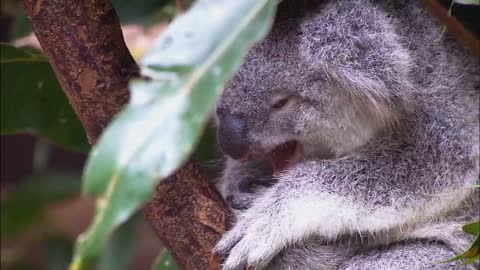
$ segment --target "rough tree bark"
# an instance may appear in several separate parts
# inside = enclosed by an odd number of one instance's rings
[[[104,128],[128,100],[127,82],[138,74],[138,68],[124,42],[117,16],[109,0],[24,0],[24,9],[32,24],[35,33],[68,99],[79,118],[89,139],[90,144],[94,144]],[[182,269],[219,269],[219,260],[210,256],[210,252],[215,243],[226,229],[228,209],[215,189],[201,173],[197,165],[190,161],[174,175],[157,186],[155,198],[145,207],[145,215],[151,223],[164,246],[168,249]]]
[[[109,1],[88,1],[58,0],[44,1],[24,0],[25,11],[32,23],[33,29],[63,89],[80,120],[92,145],[103,129],[114,116],[128,100],[128,93],[127,84],[130,78],[138,73],[138,68],[125,45],[117,17]]]
[[[228,210],[221,197],[215,189],[211,187],[209,182],[205,176],[201,174],[194,162],[189,162],[173,176],[163,181],[157,187],[154,197],[147,205],[144,210],[145,216],[153,226],[160,240],[173,256],[182,269],[219,269],[220,258],[211,254],[214,245],[226,229],[228,215]]]

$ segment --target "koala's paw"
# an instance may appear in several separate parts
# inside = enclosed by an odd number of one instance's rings
[[[227,203],[232,209],[242,211],[246,210],[251,207],[252,203],[260,194],[265,192],[268,188],[273,185],[274,181],[270,180],[268,181],[262,178],[258,179],[252,179],[250,178],[246,180],[240,181],[237,187],[233,188],[227,192],[225,199]]]
[[[223,236],[223,237],[217,244],[214,251],[226,257],[222,270],[243,270],[248,266],[254,269],[261,269],[267,266],[272,259],[286,244],[285,228],[280,224],[279,217],[279,212],[272,207],[266,209],[255,205],[240,216],[239,220],[235,226]]]
[[[252,202],[255,197],[254,194],[246,193],[232,193],[228,195],[227,195],[225,199],[227,203],[232,209],[237,210],[243,211],[249,208],[250,208]]]

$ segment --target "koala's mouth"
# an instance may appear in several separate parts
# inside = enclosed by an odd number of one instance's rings
[[[273,175],[276,176],[283,172],[291,166],[299,161],[302,155],[302,149],[301,144],[296,141],[288,141],[277,146],[270,151],[267,156],[270,160],[273,170]]]

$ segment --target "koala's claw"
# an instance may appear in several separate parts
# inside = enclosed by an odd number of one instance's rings
[[[283,247],[282,235],[276,229],[271,227],[271,217],[268,215],[259,215],[255,208],[247,210],[245,215],[231,230],[227,232],[217,244],[214,251],[226,257],[222,270],[243,270],[248,266],[254,269],[261,269],[266,266],[271,260]]]
[[[229,194],[225,199],[227,203],[230,207],[231,208],[235,210],[240,210],[242,211],[247,209],[250,207],[251,201],[249,194],[242,196],[244,197],[239,196],[239,194]]]
[[[218,254],[223,255],[227,255],[234,246],[241,239],[242,235],[235,234],[235,230],[233,229],[224,234],[222,238],[216,245],[213,251]]]
[[[227,203],[232,209],[237,210],[243,211],[249,209],[251,206],[253,201],[257,196],[258,198],[258,193],[261,192],[262,188],[257,188],[256,193],[248,192],[244,192],[240,189],[236,190],[228,190],[230,191],[225,194],[225,199]],[[265,190],[265,186],[262,186],[264,191]],[[246,190],[246,187],[241,189]]]
[[[228,231],[216,245],[214,249],[214,252],[221,255],[226,258],[224,263],[222,267],[223,270],[238,270],[236,269],[242,270],[246,268],[246,262],[238,256],[232,256],[236,251],[233,250],[235,246],[239,241],[243,235],[236,234],[236,230],[232,229],[232,230]]]

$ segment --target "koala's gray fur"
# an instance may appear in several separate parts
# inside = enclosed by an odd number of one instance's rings
[[[479,110],[480,66],[477,59],[447,34],[442,35],[442,26],[426,13],[416,0],[362,1],[339,0],[321,2],[318,7],[301,18],[293,18],[276,24],[268,37],[253,48],[216,105],[220,130],[225,115],[234,116],[241,124],[241,134],[237,134],[252,153],[267,153],[280,144],[294,139],[303,146],[303,159],[275,178],[263,161],[241,162],[228,157],[221,188],[222,193],[236,210],[236,223],[217,245],[215,250],[226,255],[223,269],[244,269],[247,264],[257,269],[468,269],[447,264],[434,264],[465,250],[474,239],[461,232],[461,224],[480,218],[480,202],[478,189],[470,188],[479,184]],[[288,102],[278,110],[271,107],[281,98],[288,98]]]

